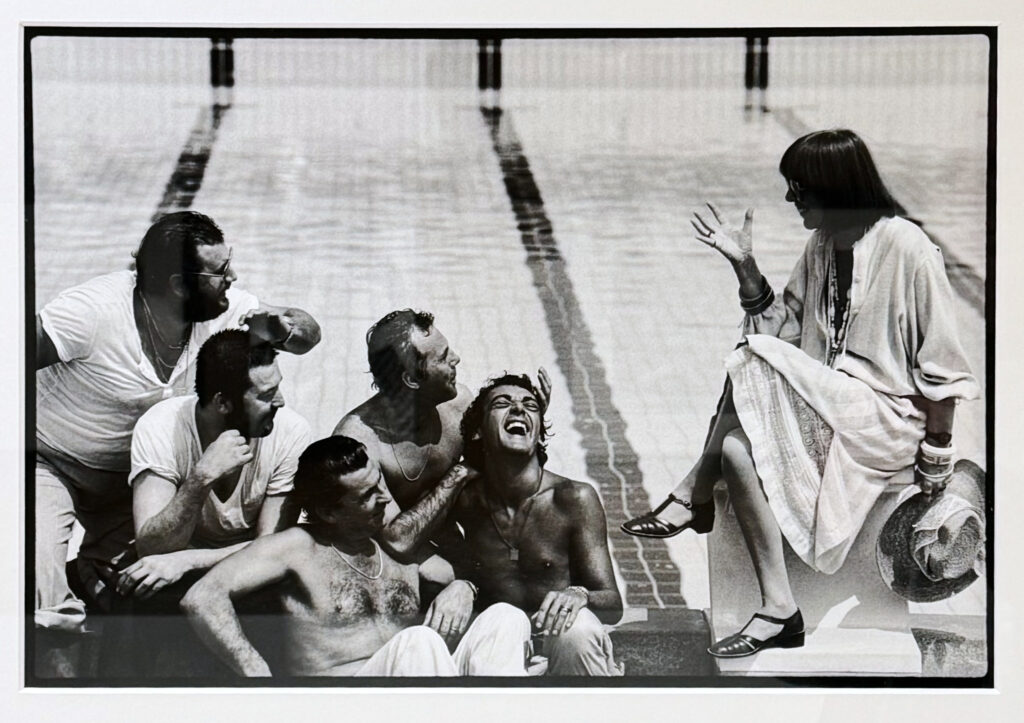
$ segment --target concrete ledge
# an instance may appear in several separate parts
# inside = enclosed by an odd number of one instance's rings
[[[984,677],[988,671],[988,652],[986,618],[982,615],[913,615],[911,619],[912,632],[922,655],[922,675],[933,677],[951,677],[974,678]]]
[[[719,671],[724,675],[767,676],[828,676],[871,675],[881,671],[890,676],[920,676],[922,668],[921,654],[914,637],[909,633],[868,629],[819,628],[808,633],[804,647],[792,649],[770,649],[746,658],[717,660]]]
[[[628,609],[623,621],[610,632],[616,660],[624,664],[626,676],[713,676],[716,672],[712,657],[707,654],[706,649],[710,643],[710,627],[702,611],[683,608],[667,609]]]

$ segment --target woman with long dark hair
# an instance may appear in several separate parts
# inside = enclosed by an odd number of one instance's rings
[[[717,479],[724,479],[758,578],[763,604],[741,631],[713,644],[708,652],[717,657],[742,657],[770,647],[799,647],[805,638],[803,620],[791,590],[784,558],[782,535],[806,565],[829,574],[840,568],[870,509],[895,474],[914,465],[916,482],[927,494],[943,489],[952,472],[954,452],[951,436],[956,400],[974,398],[980,393],[957,337],[952,295],[940,251],[905,213],[884,185],[864,141],[850,130],[827,130],[804,135],[788,147],[778,167],[787,184],[786,200],[794,204],[811,236],[782,294],[778,297],[761,274],[753,255],[752,208],[738,228],[727,222],[715,206],[693,216],[696,238],[720,253],[734,266],[744,312],[744,342],[727,358],[728,383],[701,457],[666,500],[651,512],[622,524],[623,530],[637,536],[670,537],[689,527],[702,534],[712,528],[715,513],[712,489]]]

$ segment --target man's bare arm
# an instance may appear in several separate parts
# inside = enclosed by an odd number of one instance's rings
[[[299,519],[300,509],[294,501],[291,494],[265,496],[257,522],[257,536],[262,536],[284,530],[295,525]]]
[[[233,599],[283,579],[295,568],[295,562],[311,555],[312,541],[308,534],[299,528],[292,528],[283,532],[259,538],[243,550],[221,562],[195,584],[181,601],[181,606],[197,634],[210,649],[236,672],[246,676],[269,676],[271,672],[266,662],[244,634],[233,604]]]
[[[588,590],[588,607],[604,622],[616,622],[622,615],[622,599],[616,583],[607,543],[607,525],[604,510],[597,492],[590,485],[574,484],[570,499],[575,512],[572,518],[575,524],[570,537],[569,561],[572,584],[584,587]]]
[[[116,579],[116,590],[123,596],[133,595],[142,599],[146,599],[179,580],[186,574],[192,571],[209,569],[231,554],[245,547],[250,542],[246,541],[225,548],[205,549],[186,549],[168,553],[150,555],[143,557],[127,568]]]
[[[380,543],[390,555],[400,562],[407,564],[420,561],[416,553],[419,549],[442,524],[467,481],[477,476],[476,470],[460,463],[453,465],[433,489],[417,503],[397,516],[389,522],[378,536]]]
[[[133,513],[136,531],[136,546],[140,556],[165,553],[185,549],[200,518],[202,506],[213,483],[240,468],[252,459],[252,451],[237,431],[228,429],[207,447],[187,478],[176,488],[171,481],[148,470],[139,474],[133,483]]]
[[[201,508],[208,492],[207,487],[197,483],[193,476],[177,487],[169,480],[147,469],[136,477],[133,483],[133,515],[135,520],[136,548],[140,557],[180,551],[187,547],[201,514]]]

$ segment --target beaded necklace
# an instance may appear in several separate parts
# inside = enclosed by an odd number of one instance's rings
[[[835,323],[840,306],[836,256],[834,248],[831,253],[828,274],[828,292],[826,314],[827,312],[827,326],[829,342],[827,352],[826,365],[831,366],[840,354],[845,353],[847,334],[849,323],[850,297],[852,289],[848,290],[845,301],[842,305],[840,324]]]

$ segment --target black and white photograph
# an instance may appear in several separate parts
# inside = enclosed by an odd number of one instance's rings
[[[451,690],[713,690],[992,692],[997,686],[995,574],[1013,575],[994,540],[994,500],[1008,480],[995,476],[997,180],[998,61],[1005,39],[993,23],[658,26],[385,24],[363,27],[252,24],[22,22],[21,37],[23,400],[20,664],[24,688],[40,692],[156,689]]]

